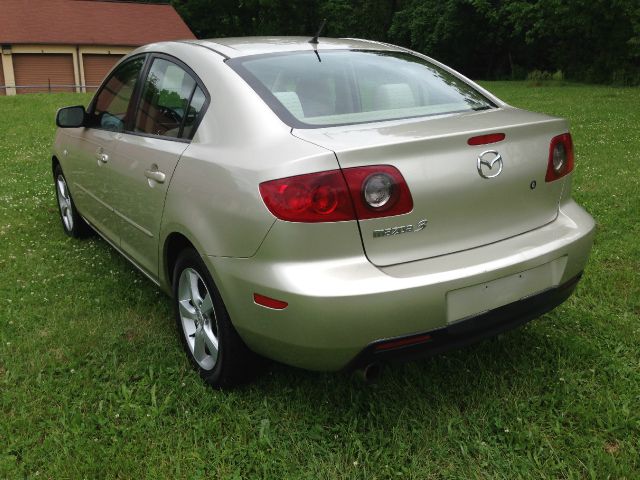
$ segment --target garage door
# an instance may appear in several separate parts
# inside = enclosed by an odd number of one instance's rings
[[[0,60],[0,95],[5,95],[6,91],[6,90],[4,87],[5,83],[4,81],[4,77],[2,63]],[[1,56],[1,52],[0,54]]]
[[[109,71],[122,56],[122,55],[90,54],[83,54],[85,82],[88,92],[94,92]]]
[[[73,59],[72,55],[64,54],[14,54],[13,59],[14,71],[16,83],[17,89],[17,93],[21,93],[74,91],[74,78]]]

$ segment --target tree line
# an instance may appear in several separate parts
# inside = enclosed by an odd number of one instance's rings
[[[640,85],[640,0],[297,0],[170,0],[198,38],[255,35],[299,35],[314,36],[323,18],[328,20],[323,35],[334,37],[358,37],[394,43],[422,52],[453,67],[474,79],[522,79],[532,75],[551,76],[582,82]]]

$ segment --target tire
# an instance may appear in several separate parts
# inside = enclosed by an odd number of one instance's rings
[[[67,185],[66,179],[59,164],[54,167],[54,181],[57,201],[59,208],[59,212],[62,226],[66,234],[74,238],[80,238],[88,235],[93,231],[79,214],[74,203]]]
[[[234,328],[219,293],[205,264],[196,251],[192,249],[186,249],[178,256],[173,273],[173,299],[177,331],[183,347],[191,363],[205,382],[215,388],[227,388],[244,383],[252,379],[257,372],[257,356],[248,349]]]

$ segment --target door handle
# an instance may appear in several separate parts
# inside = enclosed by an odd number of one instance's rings
[[[166,174],[158,170],[156,165],[154,170],[145,170],[144,175],[149,179],[154,181],[158,183],[164,183],[166,178]]]
[[[95,155],[99,162],[103,163],[107,163],[109,159],[108,155],[104,153],[104,148],[102,147],[98,147],[98,148]]]

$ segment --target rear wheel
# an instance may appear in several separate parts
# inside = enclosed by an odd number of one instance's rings
[[[253,377],[256,371],[256,355],[247,348],[233,327],[218,291],[206,266],[196,251],[192,249],[186,249],[177,258],[173,276],[173,296],[177,329],[183,346],[191,362],[205,382],[216,388],[228,387],[243,383]]]
[[[78,213],[72,198],[64,175],[59,164],[54,167],[54,178],[56,190],[56,196],[59,208],[60,216],[63,228],[66,234],[72,237],[77,238],[85,236],[91,232],[90,228],[84,220]]]

